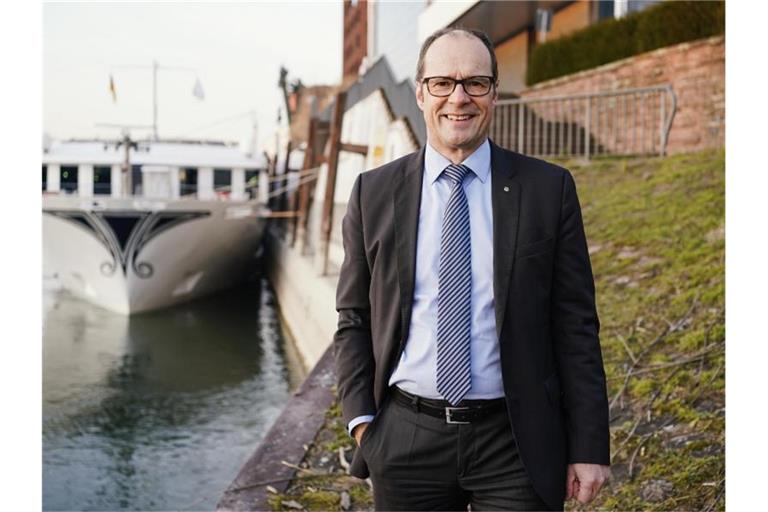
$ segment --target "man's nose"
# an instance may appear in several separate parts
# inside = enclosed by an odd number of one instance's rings
[[[459,104],[464,104],[471,101],[471,97],[465,91],[463,83],[456,83],[455,87],[453,91],[449,97],[449,102]]]

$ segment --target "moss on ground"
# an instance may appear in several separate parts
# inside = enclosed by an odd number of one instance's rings
[[[594,502],[585,507],[569,502],[569,510],[724,510],[725,352],[725,314],[724,151],[716,150],[658,158],[605,158],[586,163],[569,161],[559,162],[572,171],[577,184],[595,277],[602,346],[611,404],[611,446],[614,477]],[[285,495],[272,498],[276,510],[291,498],[309,510],[340,510],[341,502],[326,494],[348,492],[353,511],[372,508],[369,486],[347,476],[340,466],[325,480],[296,478]],[[324,456],[337,461],[339,448],[353,449],[335,404],[305,461],[313,469]]]
[[[699,152],[663,158],[597,160],[589,164],[563,162],[575,174],[594,271],[603,349],[611,408],[612,459],[614,479],[595,502],[586,507],[570,505],[570,509],[655,510],[724,510],[724,402],[725,315],[724,150]]]
[[[269,501],[273,510],[296,510],[298,505],[305,510],[319,511],[342,510],[343,494],[348,496],[348,510],[373,510],[373,500],[368,484],[356,478],[348,476],[340,461],[339,450],[343,452],[346,461],[350,461],[354,452],[354,441],[347,433],[342,419],[339,403],[334,403],[326,413],[326,419],[312,445],[308,448],[301,466],[307,471],[299,471],[284,493],[272,494]]]

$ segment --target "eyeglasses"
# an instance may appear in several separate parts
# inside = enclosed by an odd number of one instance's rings
[[[452,94],[457,84],[461,84],[465,92],[470,96],[476,97],[487,95],[493,84],[493,77],[489,76],[474,76],[459,80],[448,77],[435,76],[422,78],[422,82],[427,84],[427,89],[431,95],[438,97],[446,97]]]

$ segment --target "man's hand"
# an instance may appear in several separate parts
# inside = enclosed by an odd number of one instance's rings
[[[362,437],[364,432],[370,424],[369,422],[365,422],[357,425],[353,428],[352,434],[355,439],[357,443],[358,447],[360,446]]]
[[[566,483],[566,500],[572,499],[577,499],[580,503],[585,504],[593,500],[602,486],[611,476],[611,472],[609,466],[594,464],[580,463],[568,464]]]

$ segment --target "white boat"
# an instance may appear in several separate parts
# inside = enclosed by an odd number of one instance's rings
[[[52,142],[44,149],[42,170],[43,186],[43,274],[55,277],[62,287],[77,296],[115,312],[133,314],[166,307],[230,287],[241,281],[252,267],[265,226],[266,186],[258,187],[258,181],[265,179],[266,162],[263,157],[245,155],[234,146],[219,142],[151,140],[135,142],[126,137],[121,141],[91,140]]]

